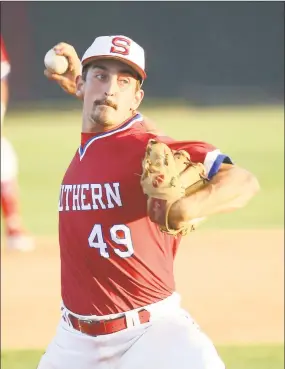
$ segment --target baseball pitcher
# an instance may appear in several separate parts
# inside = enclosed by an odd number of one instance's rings
[[[40,361],[37,369],[224,369],[224,365],[210,340],[199,328],[189,313],[180,307],[180,297],[176,291],[173,273],[173,262],[182,237],[193,230],[201,220],[211,215],[243,207],[258,190],[258,183],[254,176],[247,171],[233,164],[231,158],[212,145],[204,142],[187,141],[179,142],[158,132],[151,120],[146,123],[138,109],[144,97],[142,84],[146,77],[144,49],[127,36],[98,36],[85,53],[80,62],[72,45],[60,43],[54,49],[58,55],[67,56],[70,67],[65,74],[59,75],[46,68],[45,74],[49,79],[54,80],[67,92],[82,100],[82,118],[81,139],[62,181],[59,193],[59,237],[61,260],[61,291],[62,295],[61,318],[55,336]]]

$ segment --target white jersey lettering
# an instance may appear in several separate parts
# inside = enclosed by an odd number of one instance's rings
[[[120,191],[120,184],[117,182],[113,183],[97,184],[71,184],[61,185],[58,206],[58,211],[86,211],[102,209],[112,209],[116,207],[122,207],[122,201]],[[69,196],[71,192],[73,194]]]
[[[122,206],[122,203],[119,190],[119,183],[115,182],[117,183],[112,183],[115,193],[113,190],[110,184],[108,183],[104,184],[104,188],[105,187],[108,204],[108,208],[114,208],[115,206],[112,200],[120,207]]]

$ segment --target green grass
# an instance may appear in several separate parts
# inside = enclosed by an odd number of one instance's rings
[[[157,122],[158,126],[176,139],[201,140],[212,143],[231,156],[236,163],[252,171],[259,179],[261,186],[261,191],[246,208],[230,214],[215,216],[204,224],[202,228],[276,228],[283,227],[284,209],[284,112],[282,107],[268,107],[213,109],[192,109],[181,106],[179,107],[160,107],[156,109],[141,109],[147,116]],[[81,114],[79,110],[59,111],[46,110],[42,111],[33,111],[21,112],[8,112],[5,123],[4,131],[13,143],[20,157],[20,176],[22,208],[26,225],[34,233],[40,235],[55,235],[57,231],[57,204],[60,184],[64,172],[80,143]]]
[[[276,346],[246,346],[242,347],[236,346],[229,347],[225,346],[218,348],[219,353],[223,360],[226,365],[226,369],[284,369],[284,346],[280,345]]]
[[[280,345],[274,346],[231,346],[233,347],[224,346],[218,347],[219,353],[226,365],[227,369],[284,369],[284,347]],[[2,351],[1,356],[1,369],[35,369],[43,352],[44,351]]]
[[[43,351],[32,351],[28,350],[18,351],[3,351],[2,349],[1,354],[1,368],[4,369],[36,369]]]

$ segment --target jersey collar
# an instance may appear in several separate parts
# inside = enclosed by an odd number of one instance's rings
[[[132,126],[134,124],[140,121],[143,121],[143,116],[139,113],[138,113],[120,125],[113,129],[108,131],[103,132],[98,134],[88,133],[81,133],[81,145],[78,150],[80,159],[81,161],[84,156],[88,148],[93,142],[115,134],[126,130]]]

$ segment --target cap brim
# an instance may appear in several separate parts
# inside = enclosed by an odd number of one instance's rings
[[[83,60],[81,64],[83,66],[95,60],[104,59],[113,59],[118,60],[128,65],[137,72],[142,79],[143,80],[144,80],[148,77],[147,76],[144,70],[142,69],[136,64],[130,61],[125,58],[119,56],[101,55],[99,56],[92,56],[87,58]]]

